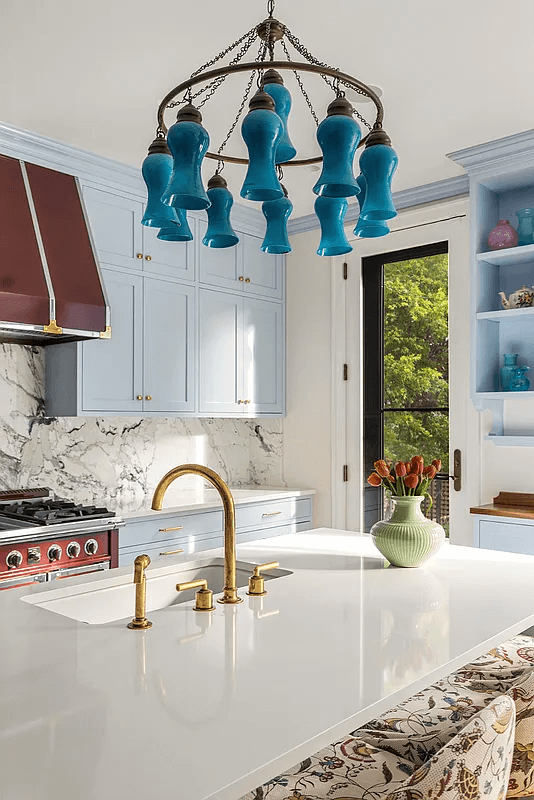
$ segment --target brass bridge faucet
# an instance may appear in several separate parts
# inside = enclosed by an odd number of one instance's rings
[[[223,504],[224,518],[224,561],[225,583],[222,597],[217,601],[226,604],[236,604],[242,602],[242,598],[238,597],[236,583],[236,553],[235,530],[235,507],[232,495],[227,485],[216,472],[205,466],[193,464],[185,464],[171,469],[160,481],[155,490],[152,502],[152,509],[158,511],[162,509],[162,502],[166,491],[171,483],[180,476],[192,474],[202,477],[213,485],[220,495]]]
[[[145,570],[151,562],[150,557],[144,554],[136,557],[134,564],[134,582],[136,586],[135,605],[135,616],[127,627],[131,629],[147,629],[152,627],[152,623],[146,617],[146,579]]]

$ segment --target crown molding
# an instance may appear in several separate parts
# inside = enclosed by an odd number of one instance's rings
[[[0,122],[0,154],[23,160],[76,176],[85,182],[133,194],[143,200],[146,196],[146,190],[140,168],[120,162],[42,135]],[[264,236],[265,220],[261,212],[251,206],[235,203],[232,209],[232,220],[235,226],[243,232]],[[191,216],[202,218],[204,214],[192,212]]]
[[[454,177],[393,193],[393,201],[397,210],[403,210],[409,208],[469,194],[469,180],[467,174]],[[288,230],[289,235],[294,235],[319,228],[319,222],[316,214],[310,214],[289,221]],[[359,207],[357,202],[349,204],[345,219],[345,224],[356,222],[359,216]]]
[[[447,154],[451,159],[465,168],[469,174],[475,174],[484,170],[490,164],[493,171],[495,170],[496,162],[501,161],[507,165],[516,162],[525,164],[525,160],[532,162],[534,158],[534,128],[519,133],[466,148]]]

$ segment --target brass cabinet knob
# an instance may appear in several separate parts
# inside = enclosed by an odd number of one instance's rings
[[[186,582],[176,584],[176,590],[179,592],[199,587],[196,596],[196,603],[193,610],[200,611],[211,611],[215,610],[213,603],[213,592],[208,589],[208,584],[206,578],[197,580]]]
[[[142,395],[137,395],[136,398],[138,401],[142,401],[143,397]]]
[[[239,281],[242,281],[240,282],[244,281],[244,276],[239,276]]]
[[[149,261],[153,260],[152,259],[151,255],[146,255],[145,258],[145,260]]]
[[[251,281],[251,279],[247,277],[245,280],[246,283],[250,283]]]
[[[143,258],[143,254],[141,253],[137,253],[137,257],[138,259],[142,259]]]
[[[251,596],[262,596],[266,594],[263,576],[259,573],[269,570],[279,568],[279,562],[273,561],[261,565],[255,566],[253,574],[249,579],[249,591],[246,593]]]
[[[245,404],[249,404],[252,402],[248,399],[243,401],[241,401]]]
[[[145,399],[148,401],[151,401],[152,400],[152,396],[150,395],[146,395]]]
[[[237,400],[237,404],[241,404],[245,401],[242,400]]]

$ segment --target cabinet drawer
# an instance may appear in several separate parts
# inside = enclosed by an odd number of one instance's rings
[[[479,527],[479,544],[480,548],[534,555],[534,525],[505,522],[484,521],[482,520]]]
[[[289,500],[271,501],[263,503],[236,507],[236,526],[238,531],[243,529],[256,528],[279,525],[286,521],[303,518],[311,518],[312,511],[310,498],[297,498]]]
[[[176,516],[163,516],[137,522],[129,522],[121,529],[119,545],[121,549],[141,544],[147,544],[174,541],[178,539],[201,536],[203,534],[222,534],[223,528],[223,522],[222,509],[203,513],[187,514]]]

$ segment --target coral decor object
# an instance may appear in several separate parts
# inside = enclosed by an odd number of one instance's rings
[[[421,502],[425,497],[432,501],[427,489],[441,467],[441,462],[438,458],[425,467],[423,456],[415,456],[409,461],[392,464],[384,459],[374,463],[375,471],[366,479],[370,485],[376,487],[383,485],[391,497],[393,508],[391,516],[374,524],[370,531],[374,544],[383,556],[392,564],[399,567],[413,567],[418,566],[430,558],[439,550],[445,539],[444,529],[436,522],[425,517],[421,509]]]
[[[518,235],[516,230],[511,225],[509,221],[505,219],[501,219],[488,235],[487,243],[490,250],[496,250],[514,247],[518,245]]]

